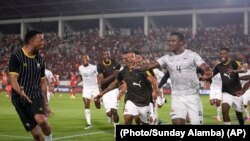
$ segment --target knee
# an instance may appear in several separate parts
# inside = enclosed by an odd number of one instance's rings
[[[109,111],[109,112],[105,114],[109,117],[113,116],[112,115],[112,111]]]

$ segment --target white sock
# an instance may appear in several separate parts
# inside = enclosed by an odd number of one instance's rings
[[[244,112],[247,118],[250,118],[249,112],[247,108],[248,107],[244,108]]]
[[[108,117],[108,123],[112,123],[112,117]]]
[[[224,122],[224,125],[231,125],[231,122]]]
[[[87,123],[87,124],[91,125],[91,116],[90,109],[85,109],[85,116]]]
[[[44,136],[44,141],[52,141],[52,134],[51,134],[47,136],[45,134]]]
[[[116,125],[119,125],[119,123],[114,123],[114,137],[116,137]]]
[[[221,115],[221,106],[220,106],[216,108],[217,113],[217,117],[220,117]]]
[[[119,125],[119,121],[118,123],[114,123],[114,127],[117,125]]]

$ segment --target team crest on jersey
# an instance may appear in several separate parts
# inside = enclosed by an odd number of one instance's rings
[[[41,107],[37,110],[42,111],[43,111],[43,108]]]
[[[27,67],[27,63],[23,63],[23,67]]]
[[[40,68],[41,64],[40,66],[40,63],[37,63],[37,67]]]
[[[29,128],[31,126],[30,123],[26,123],[25,126]]]
[[[85,78],[86,77],[89,75],[86,73],[83,74]]]

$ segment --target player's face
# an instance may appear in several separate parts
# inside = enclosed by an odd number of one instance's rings
[[[128,55],[124,54],[122,56],[122,62],[124,66],[126,63],[126,58],[127,56]]]
[[[30,40],[29,45],[30,43],[33,47],[34,45],[34,51],[37,52],[41,49],[44,48],[45,45],[44,36],[43,34],[38,34],[36,35]]]
[[[167,41],[168,48],[166,49],[170,52],[176,52],[182,47],[183,43],[183,42],[179,40],[178,36],[174,35],[173,35],[169,37]]]
[[[135,55],[134,53],[129,53],[125,56],[127,56],[126,59],[126,65],[129,66],[133,66],[135,62],[135,58],[136,60]]]
[[[85,56],[82,56],[83,65],[85,65],[85,66],[89,64],[89,57],[87,55],[83,55]]]
[[[111,57],[110,52],[108,51],[104,51],[102,55],[103,56],[103,60],[106,61],[110,59]]]
[[[141,65],[143,60],[142,56],[140,55],[135,55],[135,61],[136,65]]]
[[[222,62],[224,62],[228,60],[229,56],[228,52],[225,50],[221,50],[219,54],[220,60]]]

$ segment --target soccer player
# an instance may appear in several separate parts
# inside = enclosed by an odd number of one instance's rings
[[[135,59],[135,53],[132,51],[127,53],[126,62],[126,67],[120,72],[119,73],[117,78],[104,90],[95,98],[98,99],[107,94],[107,92],[115,88],[116,88],[120,81],[121,82],[126,83],[127,89],[126,95],[125,98],[124,119],[126,125],[130,125],[135,117],[140,116],[140,119],[143,124],[149,124],[151,108],[150,105],[151,100],[152,102],[152,95],[153,91],[157,93],[159,93],[160,92],[157,86],[157,83],[155,83],[150,79],[152,78],[150,73],[133,70],[133,69],[136,65]]]
[[[120,69],[121,65],[116,62],[115,60],[111,59],[111,55],[109,51],[105,50],[102,53],[102,60],[97,66],[98,77],[99,81],[100,89],[102,91],[108,87],[110,83],[112,83],[116,78]],[[118,107],[118,100],[117,98],[119,93],[118,86],[117,88],[110,91],[104,96],[102,98],[104,108],[106,112],[106,115],[113,120],[114,124],[114,128],[118,123],[119,125],[119,116],[117,111]]]
[[[249,104],[250,100],[250,90],[249,90],[245,92],[243,96],[243,98],[244,112],[246,117],[245,118],[246,121],[250,122],[250,115],[248,110],[248,106],[250,103]],[[250,75],[250,70],[248,68],[248,64],[246,63],[243,64],[242,62],[242,66],[246,68],[247,70],[247,72],[245,73],[239,73],[240,81],[243,87],[248,81],[249,80],[250,80],[250,79],[244,79],[246,78],[248,78],[246,77]]]
[[[165,67],[169,71],[172,89],[172,93],[171,95],[172,99],[171,106],[171,113],[172,123],[175,125],[184,125],[186,121],[186,117],[189,116],[190,124],[203,124],[203,113],[202,102],[199,96],[199,80],[197,74],[197,67],[199,67],[203,73],[201,79],[208,79],[212,77],[212,72],[209,67],[198,54],[190,50],[184,48],[184,35],[178,32],[174,32],[170,34],[170,35],[166,43],[167,43],[169,53],[162,57],[157,60],[156,62],[148,64],[137,69],[142,70],[146,70],[161,67]]]
[[[242,90],[242,87],[240,82],[239,75],[238,73],[242,72],[246,72],[245,68],[240,66],[237,62],[231,59],[229,54],[230,50],[227,48],[222,48],[219,53],[220,61],[221,63],[217,65],[216,66],[213,70],[213,74],[215,75],[219,72],[222,80],[222,108],[223,120],[225,125],[230,125],[231,121],[229,115],[230,108],[231,106],[235,109],[237,118],[239,122],[240,125],[244,125],[243,113],[242,113],[244,109],[243,103],[243,99],[242,95],[238,92]]]
[[[3,88],[1,89],[6,91],[6,97],[9,97],[9,95],[7,91],[6,90],[7,85],[8,81],[8,78],[6,73],[4,69],[3,71],[2,69],[1,74],[2,87]]]
[[[76,98],[75,95],[76,95],[74,86],[76,85],[77,81],[77,77],[75,73],[74,72],[70,72],[70,81],[69,85],[70,91],[70,98],[75,99]]]
[[[210,85],[210,89],[209,93],[210,103],[211,105],[215,105],[216,107],[216,120],[217,122],[221,122],[221,108],[222,92],[222,81],[221,76],[220,74],[216,74],[212,79],[212,81]]]
[[[82,77],[78,77],[78,80],[74,87],[78,85],[82,80],[83,82],[83,93],[82,95],[85,108],[85,118],[87,122],[86,127],[85,129],[89,129],[92,128],[91,121],[90,103],[91,99],[95,97],[99,92],[99,90],[97,80],[97,68],[96,66],[89,63],[89,56],[85,54],[82,57],[82,62],[83,64],[79,66],[79,73],[81,76]],[[100,109],[100,101],[94,101],[97,109]]]
[[[54,74],[55,81],[54,86],[55,91],[60,95],[58,96],[62,96],[62,93],[61,95],[59,87],[60,83],[60,78],[59,74]]]
[[[48,122],[46,117],[50,115],[50,109],[48,104],[47,93],[47,88],[45,74],[45,66],[44,59],[40,56],[39,51],[40,49],[44,48],[45,43],[44,36],[40,31],[32,30],[25,35],[25,44],[22,48],[15,51],[11,56],[9,62],[9,70],[10,80],[12,88],[12,93],[11,98],[12,102],[15,107],[18,114],[26,130],[31,132],[32,135],[35,141],[52,141],[51,127]],[[44,135],[43,137],[42,132]]]
[[[54,88],[53,85],[55,83],[56,79],[54,77],[53,72],[52,74],[51,70],[47,69],[45,69],[45,73],[47,85],[47,98],[49,102],[52,95],[53,96],[54,89],[53,91]]]

